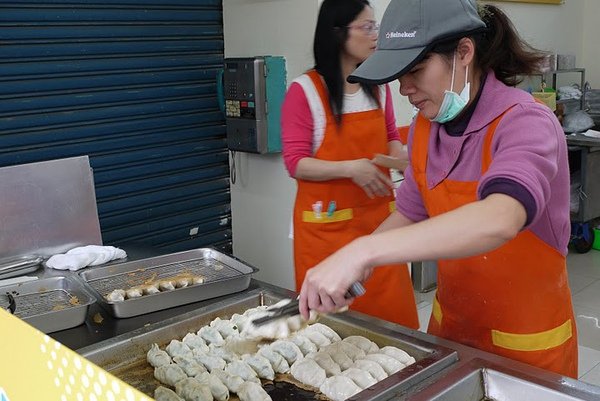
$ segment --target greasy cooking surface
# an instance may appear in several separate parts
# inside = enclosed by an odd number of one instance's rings
[[[92,296],[82,288],[79,282],[71,278],[59,277],[50,277],[11,286],[2,287],[2,295],[9,291],[14,297],[16,305],[15,315],[19,317],[38,329],[46,333],[62,330],[82,324],[86,317],[88,308],[94,301]],[[4,306],[8,299],[3,295],[0,299],[0,306]]]
[[[51,291],[47,291],[23,295],[19,295],[13,294],[17,305],[15,312],[15,315],[21,318],[25,318],[51,311],[57,311],[75,307],[80,305],[79,299],[68,292],[64,290],[53,290]]]
[[[304,389],[292,383],[293,379],[284,376],[289,375],[277,375],[274,382],[263,380],[263,386],[274,401],[294,401],[327,400],[327,398],[310,390]],[[161,383],[154,378],[153,373],[154,369],[144,359],[130,365],[124,366],[118,369],[111,371],[111,373],[125,381],[129,384],[150,396],[153,396],[154,391]],[[233,394],[229,400],[235,401],[239,399]]]
[[[208,324],[217,317],[227,319],[234,313],[241,313],[250,308],[260,305],[262,301],[269,306],[285,296],[291,297],[291,293],[282,295],[268,291],[261,295],[257,290],[231,296],[226,300],[215,303],[205,308],[178,317],[166,322],[159,323],[81,350],[82,355],[150,396],[158,384],[153,375],[153,369],[146,361],[146,354],[152,344],[156,343],[163,349],[173,339],[181,339],[189,332],[196,332],[203,326]],[[379,326],[380,321],[375,319],[367,322],[353,318],[351,313],[342,315],[322,318],[320,322],[331,327],[342,337],[353,335],[362,335],[374,341],[380,346],[392,345],[404,350],[417,359],[416,363],[378,383],[354,397],[353,399],[368,399],[385,391],[389,388],[412,384],[420,377],[426,378],[456,361],[456,353],[443,347],[431,344]],[[288,400],[286,399],[305,400],[319,399],[315,393],[281,383],[276,379],[275,385],[266,384],[264,388],[273,392],[273,399]]]

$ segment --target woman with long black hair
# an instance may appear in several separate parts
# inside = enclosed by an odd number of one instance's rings
[[[282,116],[283,155],[289,174],[297,180],[298,186],[294,212],[294,253],[296,286],[299,291],[307,270],[337,250],[357,238],[370,233],[389,216],[394,207],[394,200],[389,172],[371,161],[379,153],[399,158],[402,154],[402,145],[398,139],[390,91],[387,85],[351,84],[345,80],[375,49],[378,29],[371,6],[367,0],[325,0],[321,6],[315,33],[314,46],[315,67],[295,80],[290,87],[283,105]],[[419,327],[411,281],[405,264],[381,267],[365,284],[367,294],[357,299],[351,308],[359,311],[413,328]]]

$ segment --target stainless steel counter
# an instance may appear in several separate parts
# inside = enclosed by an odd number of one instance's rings
[[[457,356],[452,363],[444,365],[443,369],[436,370],[428,377],[419,381],[411,381],[408,387],[405,373],[388,382],[389,387],[384,391],[369,393],[367,389],[350,400],[411,400],[415,401],[436,400],[485,400],[492,399],[515,400],[600,400],[600,388],[577,381],[518,362],[481,351],[404,327],[356,313],[350,312],[347,317],[355,327],[363,327],[367,330],[385,330],[388,335],[412,339],[432,345],[436,345],[455,351]],[[252,279],[249,289],[243,292],[125,319],[114,319],[96,304],[91,307],[84,325],[70,329],[50,334],[56,340],[86,356],[92,356],[92,361],[104,350],[116,345],[123,346],[136,337],[152,335],[165,325],[175,325],[191,319],[197,319],[197,315],[205,314],[219,304],[227,303],[233,298],[243,298],[248,294],[256,294],[262,290],[288,295],[290,291]],[[44,276],[64,275],[65,272],[46,272]],[[97,314],[103,318],[98,323]],[[144,257],[153,256],[145,253]],[[345,319],[343,314],[339,319]]]

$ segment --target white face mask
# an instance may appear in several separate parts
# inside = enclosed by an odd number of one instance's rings
[[[459,95],[453,91],[453,87],[455,75],[456,57],[456,51],[454,54],[452,76],[451,89],[445,91],[443,101],[437,115],[431,121],[437,122],[442,124],[452,120],[465,108],[470,99],[470,83],[467,82],[468,76],[468,67],[467,65],[465,76],[465,86]]]

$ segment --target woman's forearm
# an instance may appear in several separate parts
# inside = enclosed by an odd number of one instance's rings
[[[504,194],[494,194],[481,201],[474,202],[438,216],[408,226],[382,231],[378,229],[375,234],[358,239],[359,245],[366,254],[368,267],[397,263],[415,261],[462,258],[479,254],[495,249],[516,236],[525,224],[526,214],[524,207],[516,200]]]
[[[322,160],[310,157],[304,157],[298,163],[296,168],[295,179],[302,179],[312,181],[325,181],[335,179],[350,178],[349,165],[349,161],[330,161]]]
[[[391,213],[389,217],[380,224],[373,232],[373,234],[387,231],[398,228],[404,227],[408,225],[415,223],[400,213],[396,211],[396,212]]]

